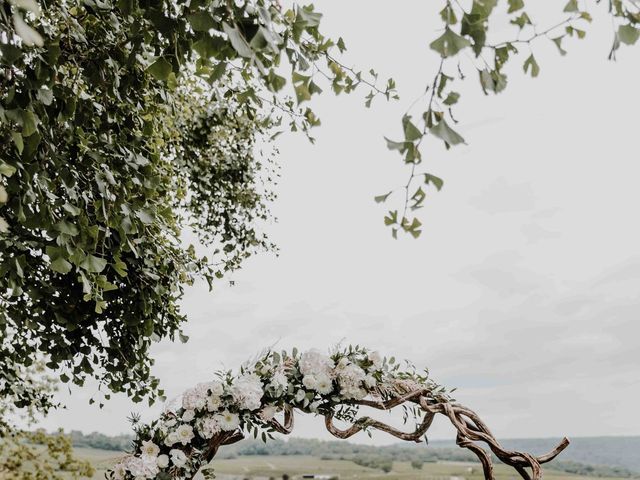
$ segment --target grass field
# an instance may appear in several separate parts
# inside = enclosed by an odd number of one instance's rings
[[[335,476],[343,480],[485,480],[479,464],[449,462],[433,463],[425,463],[420,470],[415,469],[407,462],[394,462],[392,471],[388,473],[357,465],[351,461],[341,460],[325,460],[311,456],[243,456],[236,459],[214,460],[212,465],[215,469],[217,476],[220,480],[267,480],[271,478],[280,480],[283,474],[287,474],[294,480],[300,479],[303,474],[311,474]],[[115,452],[95,449],[75,448],[78,456],[91,461],[97,470],[94,479],[104,479],[104,473],[120,456]],[[553,471],[545,469],[545,480],[594,480],[594,477],[586,477]],[[508,467],[496,464],[495,474],[496,480],[516,480],[520,478],[515,471]],[[612,478],[603,478],[600,480],[615,480]]]

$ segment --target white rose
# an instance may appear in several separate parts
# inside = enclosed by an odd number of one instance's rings
[[[224,391],[224,387],[222,383],[223,382],[216,381],[209,383],[209,389],[212,395],[216,396],[220,396],[223,395]]]
[[[261,378],[254,374],[245,374],[235,379],[231,387],[231,393],[234,399],[240,408],[250,410],[255,410],[261,407],[261,400],[264,393]]]
[[[169,463],[169,459],[168,455],[164,454],[157,456],[156,462],[159,468],[163,469],[168,467]]]
[[[185,410],[181,418],[184,422],[191,422],[195,417],[195,411],[193,410]]]
[[[185,454],[182,450],[176,449],[172,449],[170,452],[171,462],[177,467],[182,467],[186,464],[187,458]]]
[[[378,351],[375,351],[368,354],[368,359],[372,362],[373,366],[379,369],[383,366],[383,359],[381,355]]]
[[[194,438],[194,434],[193,429],[190,425],[183,424],[178,427],[176,432],[179,442],[183,445],[187,445]]]
[[[125,480],[126,474],[126,469],[124,464],[122,463],[117,463],[113,468],[114,480]]]
[[[165,437],[164,441],[165,445],[170,447],[177,443],[178,443],[179,439],[177,433],[175,432],[171,432]]]

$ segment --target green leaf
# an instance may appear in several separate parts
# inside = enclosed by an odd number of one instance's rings
[[[444,141],[447,146],[460,144],[465,142],[464,138],[451,128],[443,118],[441,121],[430,129],[430,133],[434,135]]]
[[[455,55],[462,49],[471,45],[470,41],[454,32],[449,28],[447,27],[442,35],[430,44],[430,48],[439,53],[444,58],[450,57]]]
[[[161,81],[166,81],[172,71],[172,66],[167,60],[162,57],[160,57],[152,64],[146,70],[157,79]]]
[[[458,92],[450,92],[443,102],[446,106],[451,106],[458,102],[460,95]]]
[[[508,0],[509,7],[508,9],[508,13],[512,13],[524,8],[525,5],[523,0]]]
[[[420,139],[423,135],[421,131],[411,122],[411,116],[405,115],[402,120],[403,125],[404,129],[405,141],[412,142]]]
[[[79,231],[77,227],[73,224],[66,221],[60,221],[54,225],[54,228],[58,231],[65,234],[72,236],[74,236],[78,235]]]
[[[540,68],[533,54],[531,54],[526,60],[523,65],[523,69],[526,74],[530,68],[530,73],[532,77],[537,77],[540,71]]]
[[[562,48],[562,41],[565,35],[561,35],[561,36],[554,38],[550,39],[553,41],[557,48],[560,54],[563,56],[567,54],[567,51]]]
[[[197,32],[202,32],[207,31],[216,27],[216,23],[211,15],[208,12],[200,11],[186,16],[193,30]]]
[[[28,137],[37,131],[37,118],[34,113],[28,110],[24,110],[21,112],[22,124],[23,127],[22,132],[22,137]]]
[[[565,6],[563,11],[566,12],[571,13],[580,11],[579,10],[579,8],[577,0],[570,0]]]
[[[385,194],[381,195],[379,195],[374,197],[374,201],[377,203],[384,203],[387,199],[393,192],[394,191],[391,191]]]
[[[640,36],[640,30],[635,27],[631,25],[621,25],[618,30],[618,37],[621,42],[628,45],[631,45],[635,44]]]
[[[439,192],[442,188],[444,183],[442,179],[436,176],[426,173],[424,174],[425,182],[426,184],[430,184],[436,187],[436,188]]]
[[[91,255],[87,255],[80,265],[80,267],[89,272],[98,273],[103,271],[107,264],[106,260],[95,256],[90,254]]]
[[[72,268],[72,264],[63,258],[59,257],[51,262],[50,267],[53,271],[63,274],[68,273]]]
[[[236,28],[231,26],[225,22],[223,22],[223,29],[229,38],[230,43],[239,55],[246,58],[252,58],[255,54],[240,31]]]

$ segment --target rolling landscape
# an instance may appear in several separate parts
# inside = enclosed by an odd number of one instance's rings
[[[405,445],[373,446],[344,442],[292,438],[287,441],[277,440],[265,444],[260,441],[246,440],[222,449],[211,465],[218,478],[226,480],[300,478],[306,475],[313,475],[325,478],[380,480],[479,480],[483,477],[481,467],[470,454],[447,441],[433,441],[426,445]],[[560,457],[545,468],[545,478],[549,480],[577,480],[595,477],[605,479],[640,478],[640,437],[586,437],[573,439],[571,445]],[[104,472],[115,463],[130,440],[128,436],[110,437],[96,433],[84,435],[79,432],[71,432],[78,457],[89,460],[96,468],[94,479],[104,478]],[[547,450],[557,439],[515,439],[503,441],[504,445],[538,454]],[[516,478],[513,470],[497,463],[495,472],[496,480],[510,480]]]

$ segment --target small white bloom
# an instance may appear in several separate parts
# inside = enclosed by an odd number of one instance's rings
[[[209,384],[209,390],[213,396],[219,396],[223,395],[224,391],[224,387],[223,383],[218,381],[214,381]]]
[[[330,357],[321,353],[316,350],[309,350],[301,355],[299,362],[299,366],[300,372],[304,375],[317,375],[321,373],[331,374],[330,373],[333,367],[333,362]]]
[[[159,468],[163,469],[168,467],[169,463],[169,459],[168,455],[164,454],[157,456],[156,462]]]
[[[222,405],[222,404],[221,400],[219,396],[209,396],[207,399],[207,410],[210,412],[214,412],[218,410],[219,410]]]
[[[165,445],[170,447],[177,443],[178,443],[179,439],[177,433],[175,432],[171,432],[165,437],[164,441]]]
[[[270,405],[266,405],[260,412],[260,416],[263,420],[268,421],[272,420],[274,417],[277,411],[277,407]]]
[[[185,454],[182,450],[176,449],[171,449],[170,452],[171,462],[177,467],[182,467],[186,464],[187,458]]]
[[[372,362],[373,366],[379,369],[383,366],[383,359],[381,355],[378,351],[374,351],[368,354],[368,359]]]
[[[314,391],[317,387],[318,382],[317,381],[315,376],[313,375],[309,375],[309,374],[304,376],[302,382],[304,386],[308,389],[313,389]]]
[[[187,423],[192,421],[195,417],[195,411],[193,410],[185,410],[183,413],[182,418],[181,416],[182,421],[187,422]]]
[[[273,375],[270,384],[270,386],[276,389],[282,389],[284,390],[288,388],[288,380],[286,375],[284,371],[278,369]]]
[[[160,450],[160,449],[153,441],[149,440],[150,441],[146,441],[142,442],[141,448],[141,452],[143,456],[155,457],[159,454]]]
[[[193,429],[190,425],[182,424],[178,428],[176,432],[178,439],[178,441],[184,445],[187,445],[194,438],[194,434]]]
[[[215,417],[208,417],[199,422],[198,431],[203,438],[208,439],[212,438],[214,434],[218,433],[221,429],[219,423]]]
[[[333,389],[333,384],[331,378],[325,374],[320,374],[317,379],[316,391],[322,395],[326,395],[331,393]]]
[[[238,428],[240,423],[240,420],[238,415],[227,410],[225,410],[219,414],[214,417],[216,420],[220,428],[225,431],[232,431]]]

